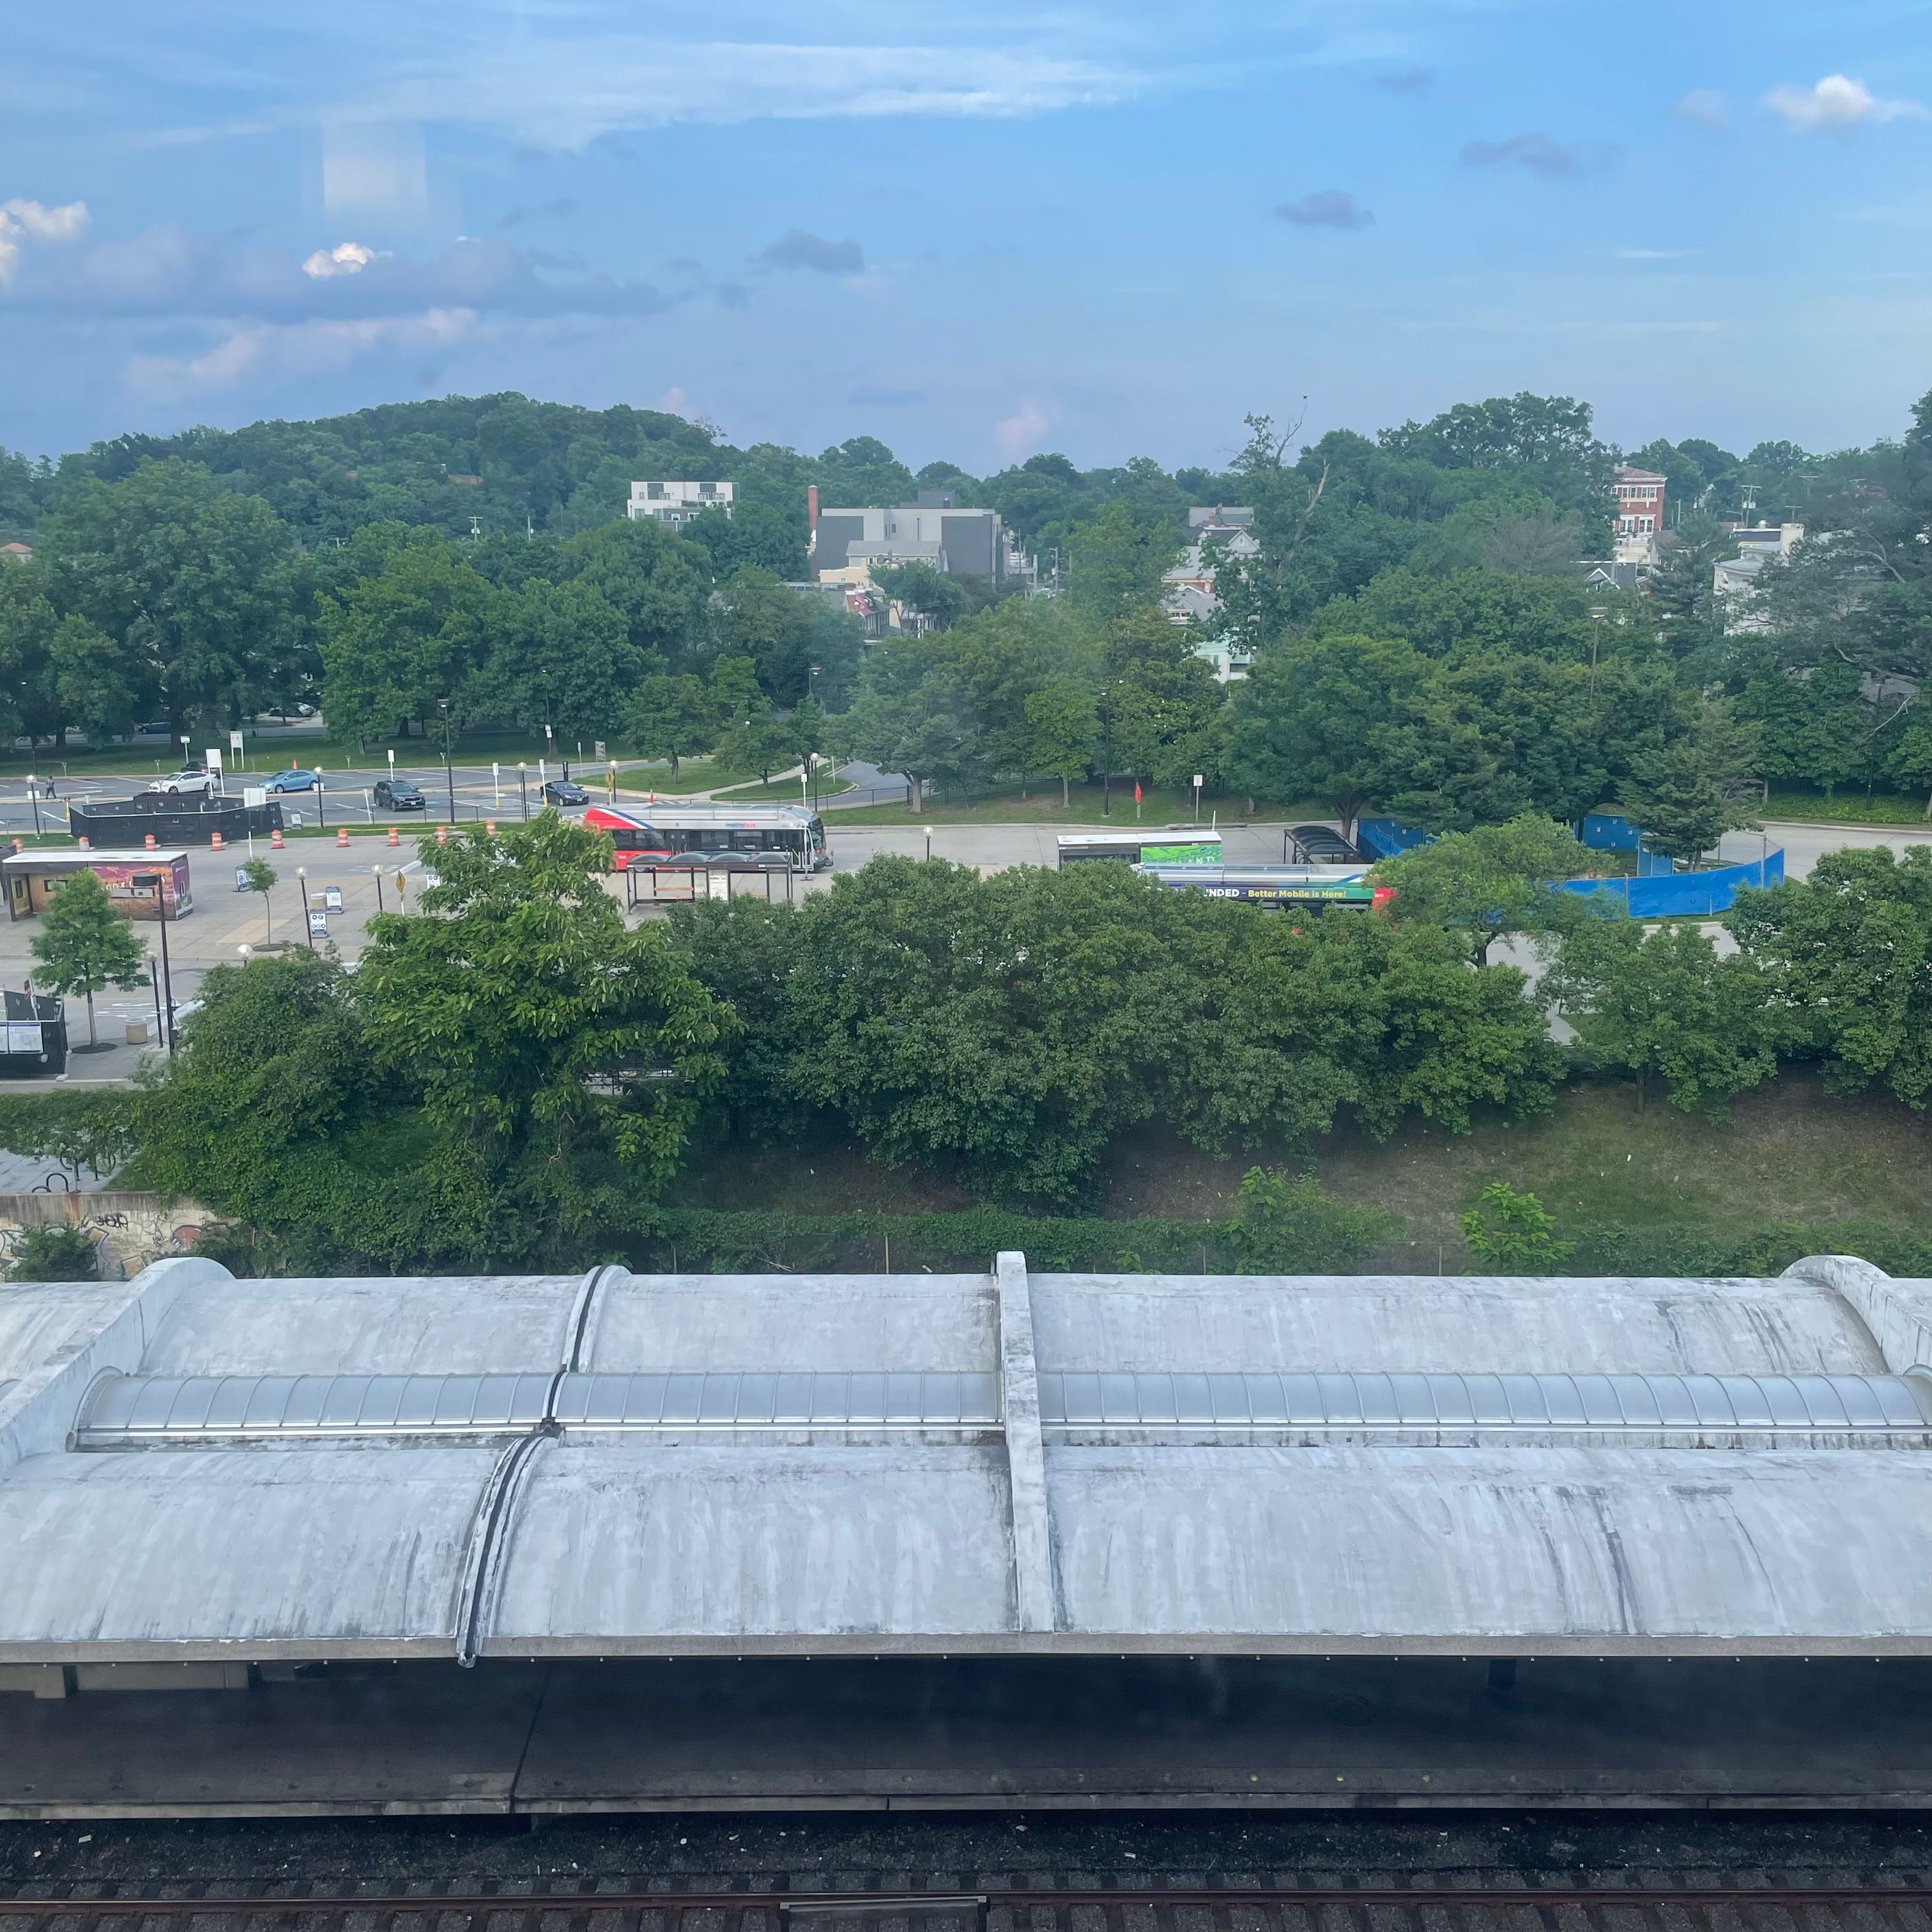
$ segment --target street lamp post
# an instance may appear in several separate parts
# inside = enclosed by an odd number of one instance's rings
[[[306,868],[298,866],[296,873],[303,919],[303,928],[309,950],[314,950],[313,934],[309,925],[309,899],[307,884]]]
[[[520,790],[520,800],[522,820],[526,823],[529,818],[527,796],[527,766],[526,762],[519,760],[518,768]]]
[[[155,893],[159,922],[162,977],[165,992],[166,1015],[162,1029],[170,1057],[173,1056],[176,1049],[176,1034],[167,934],[167,892],[164,875],[157,872],[133,875],[131,883],[144,890],[152,889]]]
[[[36,838],[41,836],[42,826],[38,807],[38,778],[30,773],[27,778],[29,800],[32,805]]]
[[[932,848],[934,829],[929,824],[923,828],[926,844],[925,858],[929,862],[933,854]]]
[[[382,888],[382,866],[380,863],[372,867],[378,902],[378,912],[380,916],[385,911],[385,906]]]
[[[438,707],[442,719],[445,737],[444,755],[448,790],[448,823],[453,826],[456,822],[453,776],[453,763],[452,760],[448,700],[438,700]]]

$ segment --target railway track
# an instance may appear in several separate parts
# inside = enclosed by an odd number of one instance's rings
[[[921,1888],[832,1892],[592,1888],[374,1890],[286,1886],[252,1892],[214,1886],[27,1886],[0,1893],[0,1932],[1932,1932],[1932,1875],[1913,1874],[1912,1882],[1858,1886],[1630,1885],[1628,1887],[1418,1886],[1413,1888],[1223,1886],[1185,1889],[1132,1882],[956,1892]]]

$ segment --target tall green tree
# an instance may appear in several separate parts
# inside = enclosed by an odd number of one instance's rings
[[[1453,934],[1475,966],[1487,964],[1490,948],[1499,940],[1524,936],[1547,943],[1589,916],[1577,896],[1557,890],[1559,882],[1578,877],[1588,864],[1588,855],[1566,826],[1531,812],[1500,824],[1452,832],[1376,864],[1371,876],[1396,892],[1392,915],[1400,920],[1432,922]]]
[[[1660,749],[1642,753],[1631,760],[1630,775],[1620,784],[1619,796],[1630,820],[1642,830],[1650,849],[1690,865],[1716,844],[1725,831],[1757,827],[1744,788],[1760,755],[1755,730],[1735,721],[1723,706],[1707,700],[1699,707],[1691,727]]]
[[[1048,681],[1027,697],[1024,712],[1032,732],[1029,760],[1034,768],[1062,779],[1064,807],[1070,802],[1070,783],[1074,778],[1084,778],[1096,751],[1099,731],[1098,710],[1092,688],[1078,680],[1060,676]]]
[[[129,921],[118,915],[98,875],[89,868],[72,873],[54,892],[40,926],[28,942],[38,964],[35,976],[56,994],[84,994],[88,1011],[90,1048],[98,1045],[94,997],[111,986],[128,991],[146,985],[145,949]]]
[[[580,578],[560,583],[533,581],[510,606],[498,605],[500,618],[494,649],[482,674],[490,696],[470,700],[472,712],[484,707],[530,730],[550,725],[566,757],[574,742],[614,737],[650,659],[633,642],[622,616],[589,580]]]
[[[1782,1054],[1819,1060],[1828,1089],[1849,1092],[1879,1082],[1909,1106],[1923,1108],[1932,1091],[1932,847],[1914,845],[1898,856],[1883,846],[1825,854],[1806,879],[1741,892],[1728,922],[1743,957],[1766,986],[1766,1005]]]
[[[422,916],[379,916],[358,967],[356,996],[375,1061],[422,1096],[422,1114],[475,1177],[490,1203],[493,1248],[572,1254],[591,1238],[650,1226],[653,1199],[679,1166],[703,1095],[723,1070],[718,1049],[731,1017],[699,987],[656,927],[631,928],[601,880],[611,860],[609,838],[549,812],[494,839],[475,830],[432,848],[438,882],[422,895]]]
[[[143,668],[144,697],[160,703],[177,732],[193,725],[206,731],[238,723],[253,712],[282,659],[302,646],[304,622],[292,535],[263,499],[228,488],[200,465],[173,459],[143,464],[116,482],[86,482],[62,495],[59,506],[45,521],[37,548],[58,609],[86,621],[125,649]]]
[[[1641,1109],[1654,1082],[1662,1082],[1676,1106],[1721,1118],[1735,1094],[1758,1085],[1776,1071],[1776,1057],[1766,1006],[1767,986],[1750,962],[1738,957],[1720,958],[1713,941],[1694,927],[1665,925],[1647,933],[1639,922],[1614,919],[1589,921],[1574,928],[1545,982],[1544,992],[1558,1000],[1583,1048],[1601,1064],[1626,1072],[1634,1082]]]
[[[678,777],[682,758],[703,754],[712,747],[721,728],[717,706],[703,680],[690,673],[674,675],[664,669],[662,661],[640,679],[624,713],[627,735],[637,751],[646,758],[668,758],[674,781]]]
[[[1351,835],[1364,807],[1399,782],[1377,748],[1376,726],[1407,706],[1424,682],[1426,663],[1408,645],[1362,637],[1322,637],[1299,640],[1262,657],[1234,695],[1227,769],[1233,782],[1253,797],[1286,801],[1312,796],[1329,803]]]

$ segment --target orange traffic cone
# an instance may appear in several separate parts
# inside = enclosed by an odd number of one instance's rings
[[[274,850],[284,850],[284,838],[282,830],[278,826],[272,829],[271,848]]]
[[[224,835],[218,830],[212,834],[212,849],[218,853],[224,850]]]
[[[350,836],[346,827],[339,828],[337,841],[338,848],[347,848],[350,843]]]
[[[398,830],[393,826],[388,830],[387,840],[388,845],[392,848],[399,846],[399,838]]]

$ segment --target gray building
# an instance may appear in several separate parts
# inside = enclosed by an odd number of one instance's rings
[[[812,497],[812,559],[814,574],[823,580],[843,572],[863,572],[872,565],[923,562],[944,573],[973,574],[1003,581],[1009,568],[1008,545],[1000,518],[992,510],[958,508],[951,491],[921,491],[914,504],[890,508],[818,507],[815,489]]]

